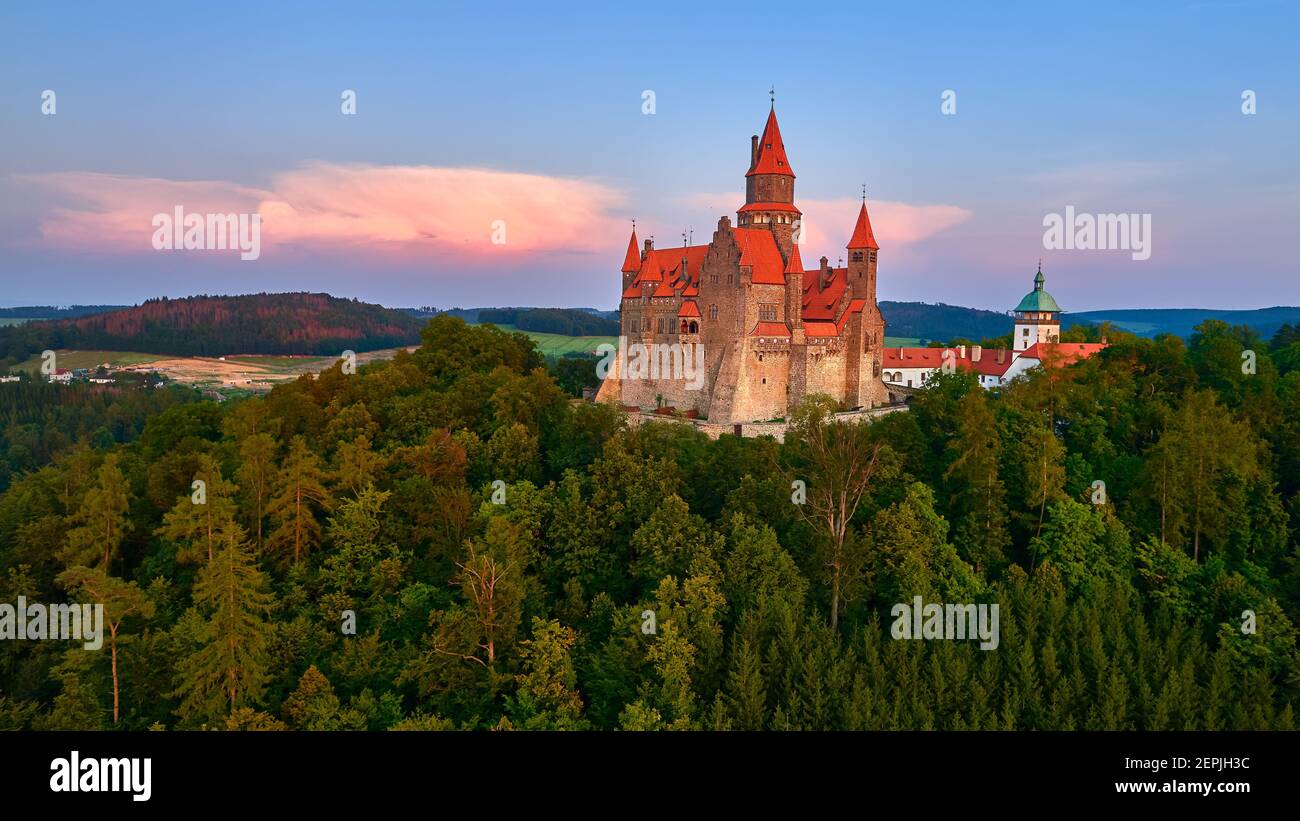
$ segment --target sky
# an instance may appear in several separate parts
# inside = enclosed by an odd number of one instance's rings
[[[336,3],[5,3],[0,6],[0,305],[132,304],[156,296],[317,290],[392,306],[536,306],[617,308],[622,260],[632,226],[661,247],[708,242],[720,218],[742,206],[751,135],[761,131],[775,88],[775,105],[805,219],[801,259],[841,258],[865,187],[879,255],[879,298],[1008,310],[1030,289],[1040,257],[1049,290],[1067,311],[1152,307],[1249,308],[1300,304],[1300,283],[1292,245],[1300,204],[1300,6],[1291,2],[876,3],[830,1],[804,4]],[[257,214],[261,236],[255,260],[235,249],[159,249],[160,215]],[[1127,248],[1064,247],[1048,238],[1050,220],[1067,215],[1135,214]]]

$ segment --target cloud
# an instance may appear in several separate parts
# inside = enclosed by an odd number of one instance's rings
[[[867,205],[875,238],[882,247],[893,248],[918,243],[943,230],[966,221],[973,215],[971,211],[954,205],[914,205],[897,201],[871,200]],[[860,206],[860,200],[847,198],[830,200],[798,199],[796,204],[803,213],[803,237],[800,250],[806,264],[812,264],[809,250],[824,253],[833,261],[836,257],[835,248],[842,248],[851,236]],[[736,194],[700,193],[681,198],[681,202],[697,208],[716,207],[716,203],[741,202]]]
[[[184,181],[83,172],[22,175],[19,179],[51,190],[75,204],[53,208],[41,218],[42,244],[60,249],[126,253],[151,252],[152,216],[182,206],[187,213],[259,213],[262,217],[262,246],[283,252],[336,253],[363,252],[367,260],[379,255],[411,260],[448,255],[470,259],[508,257],[531,253],[562,254],[616,254],[625,234],[623,223],[608,214],[623,201],[620,192],[594,181],[475,168],[351,165],[317,162],[277,174],[267,190],[223,181]],[[504,236],[504,243],[494,243],[494,237]]]

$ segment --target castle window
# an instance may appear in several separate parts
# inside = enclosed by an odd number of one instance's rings
[[[1028,328],[1024,328],[1021,335],[1027,337],[1029,334],[1029,330]]]
[[[709,318],[712,320],[716,320],[718,317],[718,307],[715,305],[711,305],[709,309]]]
[[[727,283],[729,284],[733,284],[734,280],[734,274],[730,273],[729,272],[727,279]]]
[[[777,306],[774,304],[760,304],[759,309],[759,320],[766,321],[772,322],[777,321]]]
[[[851,256],[852,261],[857,262],[861,262],[863,259],[863,253],[859,251],[854,251]]]
[[[715,273],[710,275],[710,283],[715,285],[719,283],[719,275]]]

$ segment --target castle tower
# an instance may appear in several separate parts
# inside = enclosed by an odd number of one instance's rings
[[[761,137],[751,137],[751,164],[746,176],[746,201],[737,214],[739,227],[770,227],[785,261],[789,260],[795,228],[802,214],[794,205],[794,174],[790,166],[782,140],[773,105]]]
[[[879,247],[875,240],[869,218],[864,195],[862,204],[852,236],[847,246],[849,253],[848,272],[848,283],[854,298],[866,299],[871,304],[875,304],[876,292],[877,254]]]
[[[1053,343],[1059,341],[1061,309],[1053,297],[1044,290],[1045,279],[1041,270],[1041,260],[1034,281],[1034,289],[1022,299],[1014,310],[1015,323],[1013,341],[1013,355],[1017,355],[1034,345],[1040,343]]]
[[[627,290],[641,266],[641,258],[637,246],[637,238],[634,226],[621,270],[623,291]]]

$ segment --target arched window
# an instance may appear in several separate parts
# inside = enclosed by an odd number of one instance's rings
[[[712,320],[716,320],[718,317],[718,307],[715,305],[711,305],[709,309],[709,318]]]
[[[694,321],[689,322],[689,333],[693,334],[698,333],[698,324]]]

